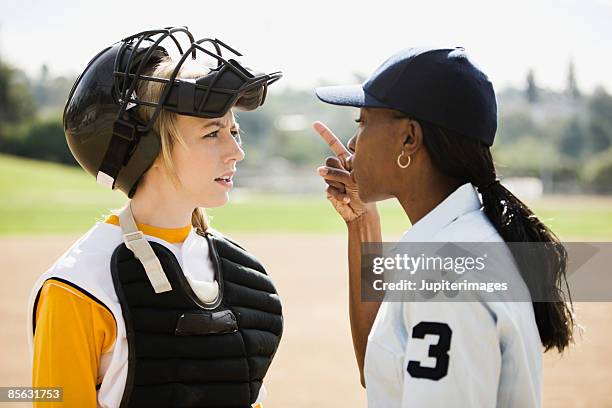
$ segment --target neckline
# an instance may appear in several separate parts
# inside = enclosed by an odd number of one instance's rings
[[[420,240],[428,240],[438,232],[458,218],[472,211],[480,209],[482,204],[474,187],[471,183],[465,183],[459,187],[428,213],[405,232],[400,240],[402,242],[417,242]]]
[[[143,234],[155,237],[171,243],[178,244],[183,243],[191,231],[193,226],[189,225],[184,227],[174,228],[163,228],[141,223],[137,223],[137,227]],[[120,226],[119,217],[114,214],[110,214],[104,221],[104,223]]]

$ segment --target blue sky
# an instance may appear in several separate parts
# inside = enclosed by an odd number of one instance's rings
[[[108,0],[101,2],[74,1],[1,0],[0,33],[0,55],[31,74],[36,74],[45,62],[55,74],[80,72],[89,59],[105,46],[140,30],[172,25],[187,25],[197,37],[218,37],[243,52],[248,66],[285,71],[284,86],[311,87],[322,79],[336,83],[353,82],[352,72],[369,74],[387,57],[401,48],[422,45],[463,46],[499,89],[508,85],[523,86],[527,69],[534,68],[537,82],[543,87],[562,88],[566,80],[568,60],[574,58],[579,86],[588,91],[600,83],[612,93],[612,0],[520,0],[499,2],[489,0],[445,1],[393,1],[389,0],[351,1],[214,1],[151,1],[145,2]]]

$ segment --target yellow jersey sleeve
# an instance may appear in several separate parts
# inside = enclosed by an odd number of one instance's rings
[[[113,346],[116,336],[116,324],[111,312],[89,296],[71,285],[51,278],[42,286],[35,312],[35,323],[32,386],[37,387],[63,387],[63,404],[53,403],[34,403],[35,407],[57,406],[76,407],[96,407],[96,387],[101,354]]]

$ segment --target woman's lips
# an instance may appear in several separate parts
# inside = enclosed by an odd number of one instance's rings
[[[233,187],[233,181],[230,179],[215,179],[215,182],[219,184],[228,189]]]
[[[229,189],[233,186],[233,182],[232,177],[233,179],[234,172],[228,172],[215,179],[215,181],[224,187]]]

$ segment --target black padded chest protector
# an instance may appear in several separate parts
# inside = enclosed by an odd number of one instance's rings
[[[214,304],[204,304],[196,296],[186,279],[174,254],[167,248],[155,242],[150,242],[172,286],[172,291],[156,294],[153,289],[141,264],[123,243],[116,248],[111,259],[112,278],[126,325],[129,354],[128,361],[128,374],[121,407],[250,407],[256,399],[281,337],[283,324],[281,304],[275,288],[262,265],[241,247],[224,237],[198,232],[207,239],[216,279],[219,284],[219,295]]]

